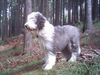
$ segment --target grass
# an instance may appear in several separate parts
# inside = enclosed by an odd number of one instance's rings
[[[22,48],[20,47],[21,48],[16,48],[5,50],[1,52],[0,51],[0,56],[3,56],[8,58],[9,57],[14,57],[14,55],[13,54],[17,52],[18,54],[18,52],[21,53],[22,52]]]
[[[81,30],[82,30],[84,25],[86,24],[82,22],[78,22],[77,24],[76,22],[76,26]],[[100,21],[94,23],[94,27],[97,29],[100,29]]]
[[[64,62],[58,63],[54,66],[52,70],[48,71],[43,71],[41,68],[41,64],[39,67],[39,63],[41,62],[37,61],[32,61],[31,63],[23,64],[25,65],[20,65],[14,68],[10,68],[5,71],[1,72],[0,71],[0,75],[13,75],[17,73],[19,75],[99,75],[100,73],[100,57],[96,57],[92,60],[90,61],[92,62],[84,62],[80,63],[82,62],[72,63]]]
[[[0,39],[0,45],[4,45],[6,43]]]
[[[8,75],[8,73],[4,72],[0,72],[0,75]]]
[[[35,61],[35,60],[30,63],[23,64],[21,65],[17,65],[17,66],[13,68],[8,66],[8,69],[4,68],[6,69],[5,71],[1,71],[0,74],[1,75],[15,75],[13,74],[20,75],[100,75],[100,57],[95,57],[94,59],[88,62],[82,62],[72,63],[64,62],[58,63],[54,66],[52,70],[48,71],[43,71],[41,68],[42,65],[38,64],[41,62],[39,61]],[[22,49],[23,48],[12,48],[14,49],[5,50],[7,51],[0,52],[0,56],[4,57],[8,59],[10,59],[15,58],[16,61],[16,58],[14,57],[18,57],[13,55],[15,54],[12,54],[18,52],[20,53]],[[94,39],[94,40],[96,43],[100,41],[99,36],[96,36],[95,34]],[[87,37],[83,39],[83,43],[84,41],[86,46],[88,43],[89,37]],[[100,28],[100,22],[94,24],[96,28]],[[0,45],[3,45],[4,43],[5,42],[0,40]],[[0,61],[1,62],[4,64],[6,64],[4,63],[8,60],[5,60],[5,62],[3,61]],[[81,26],[80,28],[82,28]],[[17,73],[19,74],[16,74]]]
[[[100,22],[97,22],[95,23],[94,24],[97,29],[100,29]]]
[[[58,63],[54,66],[52,70],[48,71],[44,71],[41,69],[41,65],[39,66],[38,64],[41,62],[37,61],[32,61],[31,63],[23,64],[25,65],[20,65],[14,68],[10,68],[2,72],[0,72],[0,75],[13,75],[17,73],[19,74],[17,75],[99,75],[100,73],[100,57],[96,57],[92,60],[90,61],[92,62],[84,62],[80,63],[82,62],[72,63],[64,62]],[[18,48],[17,50],[16,47],[14,51],[18,51],[22,49],[20,49]],[[13,51],[14,50],[7,50],[9,51]],[[6,55],[8,56],[7,53]],[[9,55],[9,52],[8,53]]]
[[[14,68],[9,68],[4,71],[2,71],[1,70],[0,75],[10,75],[18,73],[22,72],[20,71],[25,72],[29,70],[27,69],[31,70],[31,68],[35,68],[40,62],[41,61],[33,61],[31,62],[23,65],[19,65]]]
[[[59,75],[85,75],[87,71],[86,68],[86,66],[85,65],[80,63],[81,64],[71,64],[68,68],[64,69],[61,71],[60,71]]]
[[[88,63],[84,62],[82,63],[62,63],[64,64],[60,63],[57,63],[55,67],[54,65],[54,68],[52,70],[48,71],[44,71],[40,69],[35,70],[21,74],[24,75],[99,75],[100,73],[100,63],[96,63],[90,62],[89,63],[87,62]],[[100,57],[96,58],[95,57],[95,62],[97,61],[98,62],[99,61],[100,62],[99,59],[100,61]]]
[[[64,70],[63,71],[61,74],[62,75],[99,75],[100,74],[100,57],[97,57],[93,59],[94,60],[90,62],[86,62],[74,64],[72,64],[68,67],[70,68],[68,68]],[[66,74],[62,74],[65,72],[66,72]],[[98,61],[99,63],[97,63]]]

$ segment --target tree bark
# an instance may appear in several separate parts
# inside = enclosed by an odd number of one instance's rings
[[[100,0],[99,1],[99,17],[98,15],[99,18],[99,22],[100,20]]]
[[[26,15],[27,15],[32,12],[32,0],[26,0]]]
[[[86,0],[86,4],[87,2],[86,7],[86,17],[87,21],[86,19],[87,28],[86,33],[88,34],[89,38],[88,42],[90,42],[87,44],[91,46],[89,47],[93,47],[93,38],[92,38],[94,33],[94,29],[92,19],[92,0]]]
[[[3,1],[4,6],[3,4],[3,16],[2,20],[3,18],[2,22],[3,20],[2,24],[3,26],[2,25],[3,29],[2,27],[3,30],[2,35],[2,39],[5,40],[6,40],[6,39],[8,36],[8,30],[7,17],[7,0]]]
[[[55,18],[55,24],[53,25],[59,25],[60,23],[59,17],[60,15],[60,0],[56,0],[56,5],[55,9],[56,7]]]
[[[32,45],[32,35],[30,31],[29,33],[29,31],[25,29],[24,40],[24,52],[30,54],[31,53]],[[32,12],[32,0],[26,0],[26,15],[27,15]]]
[[[86,14],[87,22],[86,20],[87,23],[87,32],[91,33],[93,31],[93,27],[92,16],[92,1],[90,0],[88,0],[86,1],[87,5],[87,13],[86,11],[87,15]]]
[[[98,10],[99,12],[98,4],[98,0],[93,0],[93,8],[92,6],[93,10],[92,12],[93,18],[93,20],[97,20],[98,18]]]
[[[70,14],[71,12],[70,11],[71,7],[70,9],[71,5],[70,0],[68,0],[68,21],[69,25],[71,22],[71,18]]]

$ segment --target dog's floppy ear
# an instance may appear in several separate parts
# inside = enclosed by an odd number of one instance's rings
[[[40,12],[37,16],[37,20],[36,23],[38,27],[36,27],[40,30],[44,27],[45,19],[45,18]]]

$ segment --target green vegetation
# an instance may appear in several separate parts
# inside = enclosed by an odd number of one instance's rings
[[[52,70],[48,71],[43,71],[43,70],[39,68],[40,69],[34,69],[32,70],[31,68],[31,71],[27,71],[27,70],[23,72],[23,70],[21,73],[21,70],[23,69],[19,68],[12,70],[12,72],[17,70],[17,72],[18,72],[22,75],[99,75],[100,73],[100,64],[94,64],[90,63],[92,64],[88,63],[87,64],[85,63],[74,63],[76,64],[70,63],[72,64],[68,63],[64,63],[64,64],[59,63],[57,64],[56,65]],[[0,72],[0,75],[7,75],[11,73],[6,74],[8,73],[7,72]],[[35,64],[29,64],[31,65],[27,65],[27,66],[31,66]],[[22,68],[26,68],[26,69],[28,68],[24,67]]]
[[[81,62],[73,63],[64,62],[58,63],[54,66],[52,70],[48,71],[43,71],[41,68],[42,65],[39,63],[42,61],[36,61],[34,60],[30,63],[29,63],[18,65],[15,67],[14,68],[7,66],[9,68],[4,70],[6,71],[2,71],[1,70],[0,75],[12,75],[18,73],[18,75],[99,75],[100,73],[100,57],[95,57],[95,58],[89,61],[85,61]],[[10,57],[12,59],[16,57]],[[19,50],[17,49],[16,49],[17,51]]]
[[[99,75],[100,73],[100,57],[98,56],[94,57],[96,56],[93,56],[94,58],[88,61],[79,62],[75,63],[71,63],[65,62],[58,63],[54,66],[52,70],[48,71],[43,71],[41,67],[42,67],[41,61],[32,60],[31,62],[26,61],[26,59],[23,60],[24,59],[22,58],[29,57],[27,56],[24,57],[24,54],[23,56],[19,55],[21,54],[23,50],[22,46],[18,47],[16,47],[6,50],[0,52],[0,57],[3,59],[0,59],[0,70],[2,65],[4,66],[4,69],[0,71],[0,75],[15,75],[13,74],[20,75]],[[100,43],[100,36],[98,31],[97,33],[93,34],[92,40],[94,44],[95,46],[96,44],[96,48],[98,48],[99,47]],[[82,38],[81,42],[84,43],[85,47],[86,46],[88,45],[90,40],[88,36],[87,36],[83,38]],[[94,26],[98,29],[100,29],[100,22],[96,22],[98,23],[94,23]],[[76,25],[81,29],[83,27],[83,23],[81,22],[78,24]],[[5,43],[5,42],[0,40],[0,45],[4,45]],[[15,66],[12,66],[14,62]],[[20,60],[22,60],[22,61],[21,63]],[[30,59],[32,58],[27,58]],[[35,41],[37,41],[36,39]],[[100,49],[98,49],[96,49],[98,50]],[[11,62],[11,66],[10,64]],[[23,62],[24,61],[26,62]]]
[[[77,63],[57,63],[56,65],[52,70],[48,71],[44,71],[40,69],[38,69],[28,72],[21,74],[24,75],[34,75],[32,74],[37,75],[99,75],[100,74],[100,57],[96,57],[98,58],[94,58],[93,61],[89,62]],[[95,59],[95,63],[94,61]],[[98,61],[99,63],[97,63]]]
[[[82,30],[84,25],[86,24],[82,22],[77,22],[75,25],[81,30]],[[100,29],[100,21],[94,23],[94,26],[96,29]]]
[[[4,45],[6,43],[2,40],[0,40],[0,45]]]
[[[8,75],[8,73],[4,72],[0,72],[0,75]]]
[[[81,22],[78,22],[75,24],[82,32],[83,28],[83,27],[85,23]]]
[[[97,29],[100,29],[100,22],[97,22],[95,23],[94,24]]]

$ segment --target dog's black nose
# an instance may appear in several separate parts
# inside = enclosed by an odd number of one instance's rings
[[[27,25],[23,26],[27,29],[29,28]]]
[[[26,24],[24,27],[27,28]]]
[[[34,29],[32,29],[27,25],[23,26],[26,27],[24,28],[28,30],[31,31]]]

